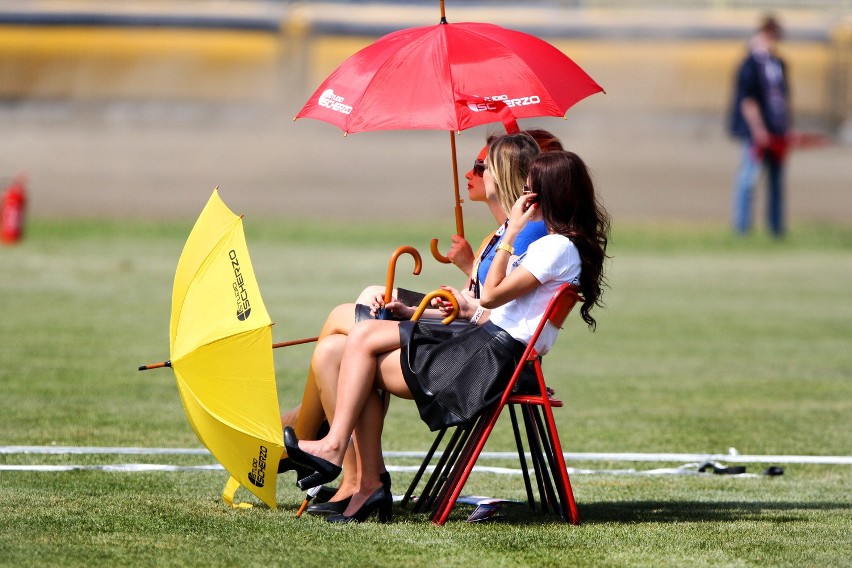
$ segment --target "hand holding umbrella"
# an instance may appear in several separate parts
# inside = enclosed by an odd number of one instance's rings
[[[413,246],[405,245],[397,248],[392,254],[389,260],[384,298],[384,304],[391,302],[397,259],[403,254],[409,254],[413,257],[415,262],[414,275],[419,275],[422,267],[422,260],[419,252]],[[385,320],[393,318],[391,312],[383,307],[376,313],[376,319],[381,319]]]

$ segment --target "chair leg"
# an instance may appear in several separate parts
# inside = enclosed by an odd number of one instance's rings
[[[533,494],[528,468],[525,456],[524,448],[520,432],[514,404],[509,404],[508,406],[520,463],[529,506],[532,512],[536,512],[535,498]]]
[[[557,474],[553,466],[552,449],[549,439],[541,414],[539,404],[534,407],[530,406],[529,411],[533,430],[529,433],[532,446],[534,437],[537,454],[542,472],[542,477],[545,488],[545,496],[543,496],[554,513],[558,513],[562,516],[564,520],[568,520],[562,512],[560,501],[554,488],[554,484],[558,485]]]
[[[423,495],[419,499],[414,511],[420,512],[431,508],[442,493],[463,450],[474,426],[470,425],[459,425],[456,429],[455,433],[446,447],[436,468],[424,489]]]
[[[558,434],[552,408],[547,400],[543,407],[547,433],[550,440],[551,452],[554,461],[553,466],[553,474],[557,481],[556,485],[560,493],[562,503],[563,515],[569,522],[576,525],[580,524],[580,518],[567,470],[563,452]]]
[[[401,501],[401,507],[406,508],[415,490],[432,459],[439,445],[447,431],[447,428],[443,428],[439,432],[427,453],[426,457],[422,462],[420,467],[414,477]]]
[[[527,409],[529,420],[528,436],[530,445],[535,449],[535,455],[539,470],[540,481],[539,485],[542,502],[542,508],[544,512],[548,512],[552,511],[556,514],[559,510],[559,500],[554,485],[555,480],[551,475],[551,471],[548,464],[547,455],[547,445],[542,432],[541,421],[537,405],[530,405]]]
[[[432,523],[441,526],[445,524],[486,442],[499,416],[502,406],[498,404],[483,415],[477,422],[463,451],[451,473],[445,487],[440,496],[432,517]]]

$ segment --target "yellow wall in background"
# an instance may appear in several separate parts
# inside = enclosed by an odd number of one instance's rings
[[[280,31],[114,27],[0,26],[0,98],[13,99],[39,98],[96,100],[123,99],[176,99],[180,100],[274,102],[290,96],[305,98],[341,62],[376,38],[372,37],[320,35],[301,29],[296,33],[283,24]],[[548,40],[574,59],[607,90],[607,105],[614,109],[706,111],[719,112],[729,103],[734,71],[745,50],[745,40],[604,40],[592,38],[580,40],[552,39]],[[849,45],[809,42],[784,42],[781,50],[790,64],[796,111],[821,116],[850,114],[848,84],[837,80],[838,73],[849,83]],[[847,53],[846,59],[838,58],[838,53]]]
[[[665,40],[617,41],[544,39],[568,55],[593,77],[607,92],[607,105],[611,108],[630,108],[652,110],[717,111],[729,103],[735,71],[745,52],[745,41],[697,40],[683,41]],[[832,45],[818,43],[785,44],[781,52],[790,65],[796,111],[819,114],[827,110],[831,99]],[[308,83],[314,88],[346,58],[371,42],[375,38],[316,36],[305,47],[308,52]]]
[[[284,55],[280,36],[275,34],[233,30],[116,28],[100,27],[0,26],[0,96],[8,98],[143,99],[151,98],[198,99],[254,99],[271,97],[277,87],[281,59]]]

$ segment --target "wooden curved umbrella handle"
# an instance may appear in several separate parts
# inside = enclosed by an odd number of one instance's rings
[[[460,191],[458,177],[458,173],[457,156],[455,138],[451,130],[450,136],[453,178],[455,205],[454,209],[457,234],[461,237],[465,236],[464,230],[463,213],[461,204],[463,202],[460,196]],[[432,239],[430,243],[430,249],[434,258],[438,261],[445,264],[450,264],[452,260],[438,252],[438,239]]]
[[[391,301],[396,266],[397,260],[402,254],[407,253],[413,257],[415,262],[414,275],[419,275],[422,267],[422,259],[420,254],[413,246],[405,245],[397,248],[391,256],[389,261],[388,268],[384,300],[386,304]]]
[[[433,238],[430,242],[430,249],[434,258],[439,262],[446,264],[450,264],[451,260],[447,257],[441,254],[438,249],[438,238]]]
[[[449,301],[453,306],[453,312],[442,320],[443,325],[448,325],[455,320],[460,310],[455,296],[447,290],[439,289],[431,292],[426,295],[411,318],[412,321],[417,321],[421,316],[427,307],[431,305],[432,298],[441,297]]]

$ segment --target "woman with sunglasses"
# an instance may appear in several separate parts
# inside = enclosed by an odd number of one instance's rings
[[[447,256],[468,276],[462,316],[478,309],[479,283],[485,278],[505,229],[511,204],[521,195],[529,166],[541,146],[551,148],[562,145],[553,135],[543,130],[536,130],[529,134],[520,133],[499,138],[501,168],[501,179],[492,183],[488,191],[483,176],[487,174],[485,160],[488,144],[478,155],[473,167],[466,175],[470,200],[485,202],[500,225],[494,233],[486,238],[475,256],[467,240],[456,235]],[[328,366],[339,359],[343,341],[356,321],[372,319],[383,304],[384,288],[376,286],[364,290],[355,304],[345,304],[335,307],[324,322],[312,359],[301,404],[282,417],[282,425],[294,425],[296,434],[307,439],[314,438],[327,417],[324,408],[333,411],[336,397],[336,382],[318,382],[318,375],[334,378],[335,374]],[[350,473],[356,465],[354,461],[347,463],[346,472],[336,493],[327,500],[321,498],[307,509],[310,514],[327,514],[342,513],[357,488],[357,479]],[[396,320],[409,319],[425,295],[405,290],[393,290],[394,299],[387,306]],[[542,221],[528,224],[516,239],[517,254],[522,254],[530,243],[545,235],[546,229]],[[306,474],[291,460],[284,458],[278,470],[296,469],[298,479]],[[445,308],[441,302],[435,302],[439,310],[428,310],[424,315],[425,320],[445,317],[437,311]],[[383,479],[386,486],[390,486],[390,475],[384,474]],[[499,139],[491,136],[489,143]],[[455,288],[446,288],[455,293]]]
[[[334,479],[339,474],[349,440],[354,436],[359,472],[359,487],[343,514],[329,517],[330,522],[361,522],[377,511],[381,521],[389,521],[393,498],[378,476],[385,469],[381,451],[383,408],[376,389],[414,400],[422,417],[433,429],[458,423],[460,417],[446,408],[460,409],[477,414],[476,401],[487,400],[495,392],[502,392],[555,291],[565,283],[578,284],[584,299],[579,313],[592,331],[597,323],[590,312],[600,301],[610,217],[598,202],[587,167],[577,155],[569,152],[552,152],[539,155],[530,168],[527,183],[532,192],[520,196],[513,205],[508,224],[486,278],[481,287],[480,308],[490,310],[487,315],[476,309],[476,325],[460,332],[437,334],[424,322],[369,320],[356,324],[345,339],[337,373],[338,397],[329,433],[320,440],[300,442],[291,428],[284,428],[284,444],[292,460],[315,471],[302,485],[317,485]],[[532,220],[544,220],[549,234],[532,244],[524,255],[516,255],[513,246],[522,229]],[[499,142],[488,147],[486,188],[499,178]],[[556,338],[556,331],[541,336],[535,347],[541,355],[548,352]]]

